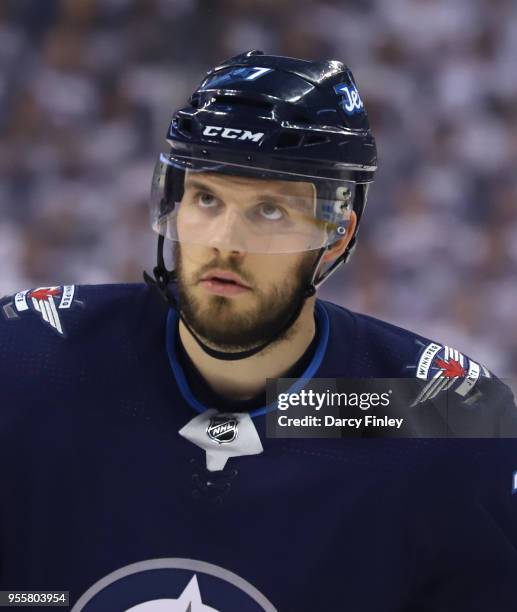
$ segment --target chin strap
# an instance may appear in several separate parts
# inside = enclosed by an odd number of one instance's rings
[[[184,317],[182,313],[175,295],[170,289],[170,285],[177,282],[175,270],[167,270],[164,260],[163,253],[164,237],[159,234],[157,250],[157,265],[153,269],[153,278],[144,270],[143,277],[145,282],[157,291],[165,302],[176,311],[180,319],[202,350],[211,357],[221,360],[234,361],[250,357],[258,353],[268,346],[293,325],[299,316],[307,299],[316,293],[316,288],[335,270],[337,262],[315,283],[315,279],[320,262],[327,249],[323,247],[319,252],[311,280],[304,292],[304,298],[296,309],[292,312],[279,333],[257,346],[247,350],[234,352],[225,352],[214,349],[206,345],[194,331]]]

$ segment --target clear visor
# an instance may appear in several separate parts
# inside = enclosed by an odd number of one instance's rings
[[[173,241],[186,244],[214,247],[225,250],[261,253],[299,252],[319,249],[331,245],[345,236],[352,209],[355,183],[335,179],[327,179],[188,157],[161,154],[155,168],[150,202],[152,227],[158,233]]]

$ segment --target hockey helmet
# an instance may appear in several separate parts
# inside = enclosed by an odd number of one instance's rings
[[[232,58],[210,71],[191,97],[188,105],[174,114],[167,133],[170,151],[160,154],[153,177],[151,200],[152,227],[162,236],[182,243],[209,244],[232,250],[274,253],[326,249],[344,236],[352,209],[356,214],[358,223],[346,251],[335,265],[343,262],[355,244],[357,229],[376,168],[376,148],[364,107],[351,72],[345,65],[337,61],[308,61],[264,54],[260,51],[251,51]],[[217,188],[224,176],[254,187],[253,196],[242,201],[237,191],[232,202],[218,196]],[[233,231],[217,232],[216,227],[228,222],[227,215],[234,215]]]

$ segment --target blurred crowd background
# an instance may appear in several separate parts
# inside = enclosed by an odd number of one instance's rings
[[[378,141],[380,168],[359,234],[359,245],[350,263],[330,280],[322,296],[440,340],[476,357],[504,377],[517,372],[517,2],[509,0],[1,0],[0,13],[0,295],[34,286],[74,283],[140,282],[142,270],[153,266],[155,241],[148,224],[147,199],[156,154],[165,148],[164,137],[173,108],[182,105],[208,68],[228,57],[252,48],[308,59],[340,59],[352,67]]]

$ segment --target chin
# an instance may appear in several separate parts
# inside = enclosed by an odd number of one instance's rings
[[[253,314],[253,309],[243,305],[242,301],[237,302],[235,299],[222,296],[212,296],[208,299],[204,300],[206,307],[202,307],[199,313],[200,317],[206,320],[218,321],[218,324],[226,322],[232,323],[236,317],[248,317]]]

